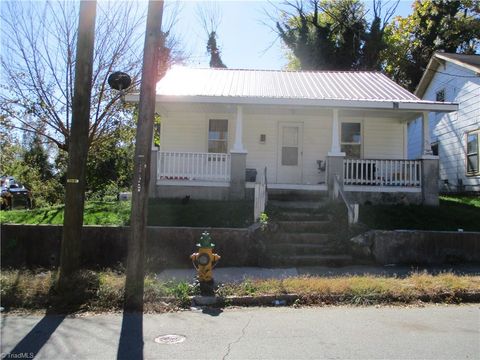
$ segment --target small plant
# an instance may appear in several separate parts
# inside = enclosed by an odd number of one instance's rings
[[[262,231],[266,231],[268,228],[268,224],[269,218],[267,214],[268,213],[262,212],[259,217],[260,228]]]
[[[258,289],[257,288],[255,284],[249,279],[246,279],[241,285],[241,289],[244,294],[248,295],[252,295],[256,293]]]

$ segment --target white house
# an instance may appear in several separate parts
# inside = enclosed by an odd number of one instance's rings
[[[439,156],[439,168],[440,190],[445,191],[480,191],[480,93],[480,55],[467,55],[444,53],[435,53],[431,59],[415,93],[420,98],[433,101],[448,101],[458,103],[459,107],[458,111],[447,113],[429,113],[429,128],[432,151]],[[422,125],[420,119],[409,124],[409,158],[416,158],[421,152],[422,135],[421,131]]]
[[[417,160],[406,160],[408,147],[407,124],[420,116],[430,113],[446,113],[457,110],[457,105],[452,103],[421,100],[378,72],[304,72],[216,69],[172,68],[157,85],[157,113],[161,115],[160,148],[152,148],[152,197],[185,197],[219,199],[243,198],[248,196],[254,180],[253,171],[262,176],[266,172],[269,192],[277,190],[332,192],[336,175],[348,193],[359,201],[396,201],[432,204],[438,204],[437,176],[438,160],[430,154],[428,146]],[[128,101],[138,101],[138,94],[132,94]],[[430,142],[425,131],[425,144]]]

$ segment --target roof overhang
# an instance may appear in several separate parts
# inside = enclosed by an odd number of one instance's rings
[[[417,97],[422,98],[424,95],[432,79],[437,72],[438,68],[442,65],[444,65],[446,61],[448,61],[457,65],[468,69],[479,75],[480,75],[479,69],[473,65],[468,64],[459,60],[449,57],[441,53],[434,53],[429,62],[420,80],[414,93]]]
[[[436,58],[435,53],[430,60],[416,88],[414,94],[421,99],[424,95],[427,89],[439,66],[444,64],[446,61]]]
[[[316,99],[303,99],[281,98],[236,97],[222,96],[178,96],[156,95],[156,102],[164,104],[169,103],[194,103],[217,104],[257,105],[297,106],[348,109],[378,109],[418,111],[419,112],[425,111],[434,112],[452,112],[458,110],[458,104],[454,103],[435,102],[427,101],[410,102],[402,101],[383,101],[361,100]],[[139,101],[139,94],[131,94],[126,96],[126,101],[135,103]]]

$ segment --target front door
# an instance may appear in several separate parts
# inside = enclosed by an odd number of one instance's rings
[[[277,164],[277,183],[293,183],[300,184],[302,181],[302,157],[303,151],[302,147],[303,131],[303,124],[294,122],[288,123],[279,123],[279,133]]]

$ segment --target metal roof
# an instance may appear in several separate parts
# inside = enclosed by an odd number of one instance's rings
[[[349,72],[329,71],[310,72],[304,71],[247,70],[227,69],[209,69],[174,67],[168,71],[164,77],[157,85],[157,95],[164,96],[189,96],[252,98],[292,99],[368,101],[422,102],[420,99],[391,80],[380,72],[367,72],[353,71]]]

